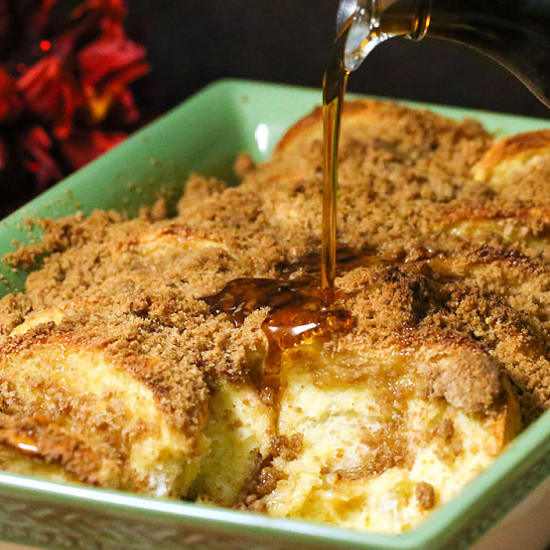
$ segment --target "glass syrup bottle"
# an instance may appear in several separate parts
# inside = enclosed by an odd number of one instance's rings
[[[338,29],[348,23],[350,27],[347,37],[344,60],[345,68],[349,71],[356,70],[371,50],[382,41],[392,37],[402,36],[417,40],[427,37],[441,38],[468,46],[488,56],[508,69],[530,89],[533,94],[550,108],[550,0],[341,0],[338,13]]]

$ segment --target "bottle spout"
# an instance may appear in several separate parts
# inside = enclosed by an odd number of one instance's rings
[[[357,70],[369,53],[380,43],[390,37],[403,36],[416,40],[423,38],[427,31],[430,22],[431,0],[340,0],[337,15],[337,32],[340,37],[346,32],[345,42],[344,64],[346,70],[351,72]]]
[[[372,40],[373,30],[376,25],[376,21],[373,16],[374,12],[373,8],[374,4],[374,0],[341,0],[339,6],[337,16],[337,32],[339,37],[345,34],[344,66],[347,71],[356,71],[370,52],[380,41],[378,40]]]

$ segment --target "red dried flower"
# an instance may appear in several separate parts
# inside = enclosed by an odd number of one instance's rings
[[[33,174],[40,187],[57,181],[71,170],[80,167],[123,140],[139,118],[130,84],[150,71],[144,47],[127,38],[123,25],[127,10],[125,0],[88,0],[75,9],[66,21],[53,21],[51,10],[57,0],[0,0],[0,192],[25,172]],[[21,36],[14,36],[14,28],[20,29]]]
[[[116,132],[108,133],[97,130],[78,130],[72,134],[70,138],[64,141],[63,146],[63,151],[67,157],[76,168],[83,166],[92,160],[110,149],[125,139],[126,134],[121,132]]]
[[[0,68],[0,123],[12,120],[18,117],[23,107],[23,103],[18,92],[16,80],[9,75],[6,71]]]
[[[53,145],[52,141],[42,126],[35,126],[30,129],[23,139],[22,145],[25,147],[23,152],[25,165],[28,169],[35,173],[40,187],[45,187],[49,181],[61,179],[62,174],[57,164],[52,157],[51,152]]]
[[[80,51],[78,55],[78,62],[82,79],[82,86],[88,103],[91,119],[94,123],[101,122],[109,113],[110,108],[119,103],[128,107],[127,115],[124,122],[133,122],[138,114],[135,108],[132,95],[127,86],[136,79],[146,74],[149,70],[149,66],[144,60],[146,52],[143,47],[120,36],[110,37],[112,36],[104,35]]]
[[[62,62],[57,56],[53,55],[45,58],[27,70],[25,74],[20,77],[17,84],[23,98],[28,109],[40,118],[40,120],[51,125],[51,129],[56,137],[60,139],[67,138],[73,130],[74,115],[75,109],[83,103],[82,93],[71,72],[64,67]]]

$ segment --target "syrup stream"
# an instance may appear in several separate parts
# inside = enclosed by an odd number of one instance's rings
[[[283,270],[280,279],[243,278],[230,281],[220,293],[203,298],[213,314],[226,314],[236,327],[241,326],[247,316],[254,311],[263,308],[269,308],[268,314],[261,327],[268,340],[268,353],[263,370],[257,377],[256,383],[265,402],[276,406],[280,389],[280,374],[282,354],[286,350],[297,346],[314,337],[320,337],[349,331],[354,326],[354,318],[344,307],[344,295],[334,288],[337,254],[336,239],[338,171],[338,151],[343,104],[349,72],[345,69],[344,59],[346,43],[352,22],[351,17],[342,28],[335,40],[324,76],[323,87],[323,113],[325,152],[324,161],[323,216],[321,256],[306,257],[300,265],[292,265]],[[358,263],[369,262],[368,257],[358,257],[350,251],[340,251],[339,258],[345,269],[351,268]],[[289,274],[300,272],[301,278],[290,280]],[[321,275],[320,280],[318,274],[319,258]]]
[[[323,112],[324,134],[324,179],[323,202],[322,239],[321,264],[321,286],[325,289],[333,289],[336,271],[337,205],[338,177],[338,150],[344,99],[349,73],[345,68],[344,61],[346,42],[352,20],[350,19],[343,27],[335,40],[324,76],[323,83]]]

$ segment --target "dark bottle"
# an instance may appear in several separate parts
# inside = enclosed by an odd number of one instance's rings
[[[513,73],[544,103],[550,107],[550,0],[341,0],[338,15],[338,28],[342,27],[349,18],[353,17],[346,47],[345,64],[349,71],[357,69],[371,49],[379,42],[392,37],[403,36],[419,41],[425,36],[449,40],[471,47],[495,60]]]

